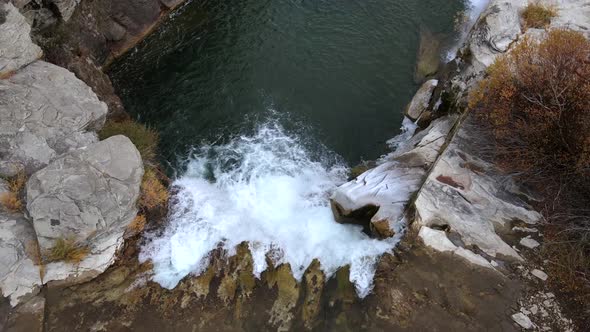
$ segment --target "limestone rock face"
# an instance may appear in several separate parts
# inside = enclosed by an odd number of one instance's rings
[[[36,61],[18,72],[9,79],[0,81],[0,121],[2,125],[0,129],[0,174],[9,176],[20,170],[31,173],[46,165],[58,155],[97,141],[96,135],[92,132],[101,128],[104,123],[107,112],[106,104],[100,101],[91,89],[66,69],[41,61]]]
[[[55,239],[72,237],[79,241],[99,242],[103,241],[102,237],[111,233],[123,233],[124,229],[134,218],[137,210],[135,206],[143,173],[143,167],[140,154],[128,138],[119,135],[64,155],[52,162],[48,166],[33,174],[27,183],[27,208],[32,219],[41,249],[51,248]]]
[[[578,31],[584,34],[588,38],[590,38],[590,2],[587,0],[570,0],[566,1],[560,1],[558,6],[557,17],[553,18],[551,24],[551,28],[566,28]],[[549,2],[550,5],[554,3]]]
[[[74,12],[76,8],[76,7],[80,2],[80,0],[52,0],[51,2],[58,10],[61,16],[64,21],[68,21]]]
[[[337,219],[344,223],[350,219],[364,218],[369,220],[355,220],[360,223],[367,222],[374,236],[382,238],[392,236],[392,232],[399,225],[410,197],[419,189],[424,179],[426,171],[435,160],[456,118],[448,117],[433,122],[428,128],[412,137],[384,160],[376,167],[362,174],[355,179],[340,186],[331,197],[332,206]]]
[[[493,177],[494,169],[492,165],[474,156],[470,149],[470,143],[473,139],[470,133],[477,133],[475,129],[463,125],[459,131],[454,137],[433,168],[419,193],[415,202],[417,217],[415,221],[416,226],[445,226],[460,236],[465,245],[475,245],[485,253],[494,257],[501,255],[507,258],[521,259],[518,253],[509,245],[501,239],[497,232],[503,229],[510,233],[510,221],[519,220],[529,224],[534,224],[540,219],[540,215],[525,204],[517,199],[506,188],[509,184],[504,184],[497,179]]]
[[[0,291],[3,297],[8,297],[12,306],[16,305],[24,300],[29,296],[35,295],[38,291],[42,283],[39,268],[34,263],[31,256],[36,250],[36,245],[35,232],[32,226],[22,215],[0,212]]]
[[[416,121],[427,108],[428,108],[430,100],[434,91],[438,84],[438,80],[433,79],[424,83],[416,93],[407,108],[405,113],[407,117],[414,121]]]
[[[526,1],[504,1],[492,0],[488,8],[484,11],[471,34],[468,42],[468,46],[476,63],[473,65],[478,65],[482,69],[492,64],[497,56],[507,51],[511,43],[515,41],[521,32],[519,11],[526,3]]]
[[[30,37],[30,27],[23,16],[19,12],[11,3],[0,2],[0,78],[4,77],[34,61],[42,56],[42,50],[37,45],[33,43]]]

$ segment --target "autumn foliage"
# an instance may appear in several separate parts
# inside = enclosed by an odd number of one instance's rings
[[[17,212],[21,211],[24,206],[21,197],[23,194],[23,190],[26,183],[26,176],[24,172],[21,172],[16,175],[8,180],[8,191],[4,193],[0,194],[0,204],[7,210],[11,212]]]
[[[470,97],[470,108],[474,111],[482,126],[492,138],[492,157],[506,172],[515,174],[520,181],[529,185],[545,198],[536,205],[543,213],[547,223],[542,256],[548,263],[548,270],[553,282],[574,302],[578,302],[582,325],[590,322],[590,318],[585,312],[590,309],[590,100],[590,42],[580,33],[568,30],[552,30],[542,42],[526,38],[518,42],[508,54],[500,58],[489,68],[488,75]]]
[[[590,157],[590,43],[582,34],[567,30],[552,30],[544,41],[540,42],[525,38],[507,55],[498,59],[489,69],[488,76],[471,96],[470,105],[492,130],[496,143],[496,155],[498,159],[513,170],[534,175],[538,178],[553,177],[557,175],[562,178],[585,177],[589,175]]]
[[[547,26],[551,23],[551,19],[557,15],[556,9],[554,7],[548,6],[538,3],[529,3],[524,9],[520,16],[523,18],[525,28],[543,28]]]

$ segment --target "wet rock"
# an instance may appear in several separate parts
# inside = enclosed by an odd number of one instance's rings
[[[519,313],[514,314],[511,316],[514,321],[520,326],[525,329],[530,329],[534,326],[532,322],[529,318],[529,317],[524,314],[519,312]]]
[[[434,90],[438,84],[438,80],[433,79],[424,83],[416,93],[412,99],[405,112],[405,115],[409,118],[414,121],[418,120],[423,113],[428,107]]]
[[[19,12],[11,3],[0,2],[0,78],[4,78],[24,66],[34,61],[42,56],[42,50],[37,45],[33,43],[30,37],[30,27],[23,16]]]
[[[119,135],[62,156],[43,169],[33,174],[27,183],[27,208],[32,218],[41,248],[46,249],[51,247],[55,239],[73,236],[77,241],[83,241],[91,237],[97,237],[104,233],[121,231],[135,216],[136,212],[135,204],[139,194],[139,187],[143,173],[142,161],[138,151],[128,138]]]
[[[414,76],[414,80],[419,83],[435,74],[439,69],[441,60],[440,56],[441,52],[441,39],[439,36],[435,36],[431,31],[425,28],[422,28],[420,34],[420,41],[415,72]]]
[[[496,229],[506,225],[516,218],[528,224],[534,224],[541,218],[539,214],[505,190],[499,181],[493,177],[493,166],[475,156],[470,145],[472,132],[476,132],[464,122],[461,128],[451,141],[433,168],[417,196],[415,203],[416,215],[415,226],[444,226],[461,236],[462,241],[468,246],[475,245],[489,255],[495,258],[498,254],[520,260],[521,256],[496,233]]]
[[[445,141],[446,137],[456,118],[450,117],[434,122],[426,129],[413,137],[388,156],[380,164],[341,186],[334,193],[331,198],[332,207],[338,221],[348,223],[358,223],[371,230],[375,237],[384,238],[392,236],[399,225],[410,197],[418,190],[425,176],[425,171],[434,161]]]
[[[66,69],[41,61],[36,61],[20,71],[9,79],[0,81],[0,120],[2,124],[0,131],[0,170],[4,176],[11,176],[19,170],[24,169],[27,173],[31,173],[45,166],[58,155],[97,141],[94,131],[100,129],[104,123],[107,111],[106,105],[98,99],[91,89]]]
[[[521,238],[520,245],[521,245],[530,249],[533,249],[541,245],[538,242],[529,236],[522,239]]]
[[[0,290],[3,297],[8,297],[12,306],[16,305],[37,293],[42,283],[39,267],[35,265],[34,259],[40,256],[34,257],[38,252],[35,235],[35,231],[28,221],[21,214],[10,214],[0,212]]]
[[[50,0],[51,4],[54,5],[57,9],[61,17],[64,21],[68,21],[74,12],[74,11],[81,0]]]

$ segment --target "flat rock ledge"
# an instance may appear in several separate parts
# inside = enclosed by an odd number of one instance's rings
[[[11,176],[22,170],[29,174],[45,166],[59,155],[95,142],[98,140],[94,131],[99,130],[106,120],[107,107],[85,83],[76,78],[74,74],[65,69],[43,61],[36,61],[22,69],[8,79],[0,81],[0,121],[3,125],[0,129],[0,175]]]
[[[344,184],[335,191],[331,198],[331,205],[338,222],[360,224],[367,228],[373,236],[380,238],[392,237],[405,224],[402,220],[405,210],[412,195],[420,188],[430,167],[434,162],[440,151],[456,119],[452,116],[433,121],[429,127],[413,136],[409,141],[403,142],[396,151],[381,159],[378,166],[362,174],[355,179]]]
[[[493,176],[495,169],[492,165],[474,156],[472,142],[476,139],[470,135],[475,129],[463,124],[434,166],[418,194],[414,204],[416,216],[413,226],[419,229],[420,226],[437,227],[458,234],[465,246],[475,246],[491,257],[499,256],[520,260],[520,255],[495,232],[503,229],[507,233],[512,231],[511,222],[517,220],[533,225],[542,217],[510,192],[513,184],[508,178],[504,181]]]

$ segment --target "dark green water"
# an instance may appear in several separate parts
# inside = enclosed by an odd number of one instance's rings
[[[184,157],[191,147],[207,142],[219,142],[231,135],[248,132],[256,123],[268,118],[278,118],[286,129],[303,135],[310,142],[321,143],[353,165],[363,159],[375,159],[386,151],[385,141],[398,133],[403,116],[403,109],[417,88],[413,75],[421,28],[452,36],[454,15],[465,8],[462,0],[233,0],[202,0],[189,3],[178,11],[157,31],[126,56],[113,65],[110,73],[129,113],[161,132],[161,153],[164,159],[174,164],[178,156]]]

